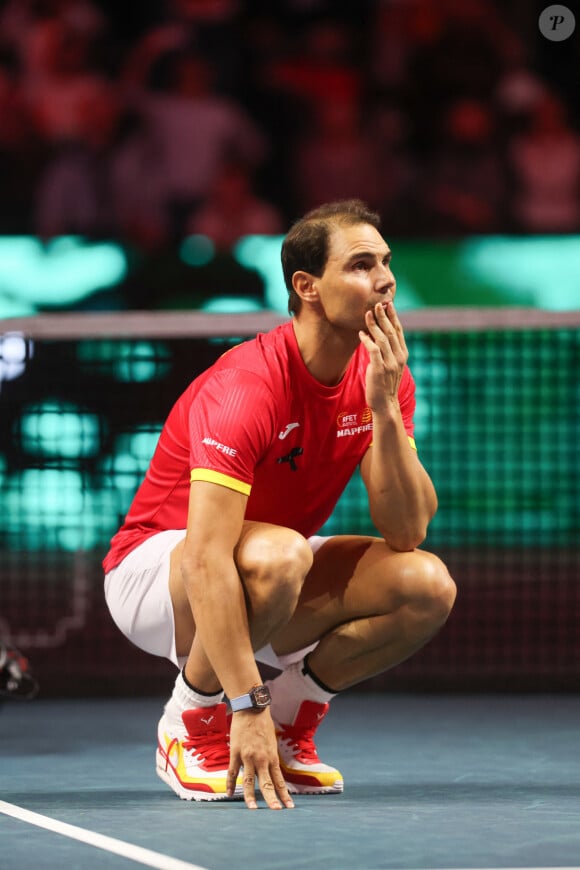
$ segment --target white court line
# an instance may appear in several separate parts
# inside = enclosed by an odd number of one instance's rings
[[[74,839],[103,850],[114,853],[157,870],[206,870],[208,869],[172,857],[107,836],[53,819],[0,800],[0,812],[22,821]]]
[[[114,853],[157,870],[208,870],[208,869],[141,847],[129,843],[56,820],[0,800],[0,812],[22,821],[80,841],[92,846]],[[580,870],[580,867],[527,867],[526,870]],[[486,870],[514,870],[514,868],[486,868]],[[456,870],[474,870],[474,868],[456,868]]]

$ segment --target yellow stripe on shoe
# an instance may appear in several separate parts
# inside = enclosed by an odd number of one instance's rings
[[[182,715],[185,731],[172,728],[165,715],[161,718],[158,728],[158,744],[156,756],[156,773],[181,799],[199,801],[238,800],[243,798],[243,784],[240,775],[237,780],[234,795],[230,799],[226,793],[229,762],[229,741],[227,728],[226,705],[221,703],[211,707],[187,710]]]

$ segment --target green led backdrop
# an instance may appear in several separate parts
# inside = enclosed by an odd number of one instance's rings
[[[82,309],[174,308],[224,307],[219,300],[229,300],[231,308],[265,307],[286,312],[286,294],[281,277],[280,252],[282,237],[252,236],[241,239],[227,255],[217,253],[208,237],[190,236],[177,249],[150,254],[113,243],[92,242],[75,237],[63,237],[44,244],[32,237],[0,237],[0,318],[30,315],[42,311]],[[551,310],[572,310],[580,307],[580,236],[524,237],[488,236],[455,241],[424,242],[388,238],[394,253],[393,267],[398,283],[398,304],[401,311],[428,306],[457,305],[482,306],[528,306]]]
[[[416,438],[421,457],[437,484],[441,506],[430,531],[430,546],[471,545],[573,545],[578,538],[580,399],[580,347],[578,330],[552,330],[408,335],[411,366],[417,385]],[[2,543],[7,548],[66,549],[105,547],[146,468],[170,402],[195,372],[179,367],[175,351],[189,342],[109,340],[38,344],[20,376],[3,384],[0,456]],[[327,531],[371,532],[361,480],[356,477],[326,527]],[[209,363],[224,348],[205,341],[203,356]],[[193,356],[197,370],[199,346]]]
[[[414,335],[408,337],[410,362],[417,386],[416,438],[422,461],[429,470],[437,486],[440,507],[430,529],[428,543],[430,547],[471,546],[577,547],[580,539],[580,335],[576,330]],[[367,528],[362,480],[354,479],[326,529],[336,532],[353,521]]]

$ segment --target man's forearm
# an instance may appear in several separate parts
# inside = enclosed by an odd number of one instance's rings
[[[400,415],[394,411],[374,420],[373,443],[365,477],[369,499],[370,514],[376,527],[391,547],[398,550],[412,550],[425,539],[428,525],[438,507],[435,490],[427,473],[419,461],[416,453],[410,446]]]
[[[215,561],[209,560],[201,564],[184,564],[183,573],[196,627],[196,640],[193,645],[200,643],[204,656],[190,656],[186,669],[189,680],[200,689],[204,690],[202,683],[209,686],[215,676],[229,698],[246,692],[253,686],[262,681],[254,658],[250,636],[245,599],[242,584],[233,559],[221,557]]]

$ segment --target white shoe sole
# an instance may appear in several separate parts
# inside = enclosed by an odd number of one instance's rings
[[[164,782],[177,794],[180,799],[185,800],[201,802],[216,801],[237,801],[243,799],[243,786],[237,783],[233,796],[230,797],[224,793],[216,793],[203,790],[196,790],[184,787],[179,780],[171,766],[167,765],[161,753],[157,750],[156,757],[156,772],[160,779]]]

